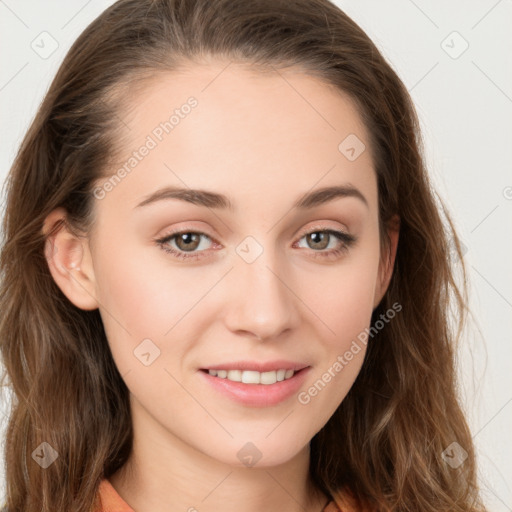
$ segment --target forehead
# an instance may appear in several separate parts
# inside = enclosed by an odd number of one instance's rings
[[[141,197],[164,185],[220,190],[232,198],[236,207],[237,197],[246,200],[283,198],[289,195],[293,198],[313,188],[349,183],[365,190],[369,201],[376,200],[375,179],[367,132],[354,103],[344,93],[297,68],[278,69],[263,72],[237,63],[222,60],[180,67],[177,71],[159,73],[133,91],[120,114],[119,138],[122,142],[122,157],[109,171],[109,175],[132,158],[128,176],[116,188],[115,195],[135,207]],[[143,146],[152,147],[145,156],[134,161],[134,155]],[[348,146],[355,147],[357,159],[345,151]]]

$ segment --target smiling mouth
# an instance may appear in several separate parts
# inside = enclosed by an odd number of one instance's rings
[[[270,385],[287,380],[291,378],[302,370],[296,371],[292,369],[281,369],[273,371],[261,372],[250,370],[212,370],[203,369],[200,370],[214,377],[229,380],[233,382],[238,382],[246,384],[257,384]]]
[[[246,407],[252,407],[263,408],[276,406],[289,400],[300,389],[313,367],[300,364],[287,364],[283,361],[273,366],[280,369],[268,370],[268,364],[265,372],[260,372],[253,369],[255,365],[250,363],[234,363],[234,365],[239,364],[239,368],[233,369],[232,364],[218,366],[214,369],[200,369],[199,373],[204,377],[206,383],[210,385],[212,389],[224,396]],[[253,366],[252,370],[245,370],[249,365]],[[278,368],[284,363],[288,368]]]

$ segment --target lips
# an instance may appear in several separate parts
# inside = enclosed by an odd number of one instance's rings
[[[201,368],[201,370],[213,370],[217,371],[222,370],[227,371],[231,370],[250,371],[255,371],[261,373],[282,370],[291,370],[297,372],[309,366],[306,364],[298,362],[286,360],[277,360],[273,361],[264,362],[250,361],[236,361],[213,365]]]
[[[248,384],[262,384],[269,385],[289,379],[295,374],[294,370],[290,370],[280,369],[276,371],[260,372],[249,370],[238,370],[234,369],[226,370],[213,370],[211,369],[207,372],[212,376],[227,379],[234,382],[242,382]]]
[[[237,382],[210,374],[210,371],[205,369],[198,371],[200,378],[215,391],[230,400],[238,403],[244,406],[265,408],[287,402],[292,396],[296,394],[304,383],[311,369],[311,366],[298,365],[303,367],[293,374],[290,378],[274,382],[265,384]],[[213,374],[216,371],[211,370]],[[246,371],[250,373],[251,369]],[[282,365],[281,361],[278,366]]]

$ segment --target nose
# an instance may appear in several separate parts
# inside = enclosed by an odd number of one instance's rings
[[[277,339],[283,332],[295,329],[299,322],[299,312],[298,308],[300,301],[293,292],[293,280],[288,273],[284,270],[283,265],[278,265],[271,251],[264,251],[254,262],[248,263],[242,260],[236,262],[234,268],[229,277],[230,282],[228,294],[229,297],[225,321],[229,330],[239,335],[251,335],[260,340],[268,340]]]

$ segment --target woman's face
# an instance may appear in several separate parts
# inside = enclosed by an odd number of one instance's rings
[[[126,157],[108,171],[116,177],[98,181],[94,207],[97,221],[90,238],[90,288],[99,308],[115,363],[130,391],[133,420],[162,447],[172,438],[220,461],[234,465],[276,465],[296,455],[326,423],[347,394],[361,368],[366,350],[361,335],[370,324],[372,311],[383,296],[388,276],[379,267],[380,260],[376,178],[370,153],[368,135],[352,103],[334,89],[296,70],[263,75],[223,61],[214,61],[209,65],[196,65],[183,72],[161,75],[133,98],[133,108],[120,114],[119,132]],[[257,379],[272,382],[289,369],[305,369],[271,385],[235,381]],[[231,371],[226,378],[208,374],[212,367]],[[316,193],[329,187],[338,187],[337,192]]]

